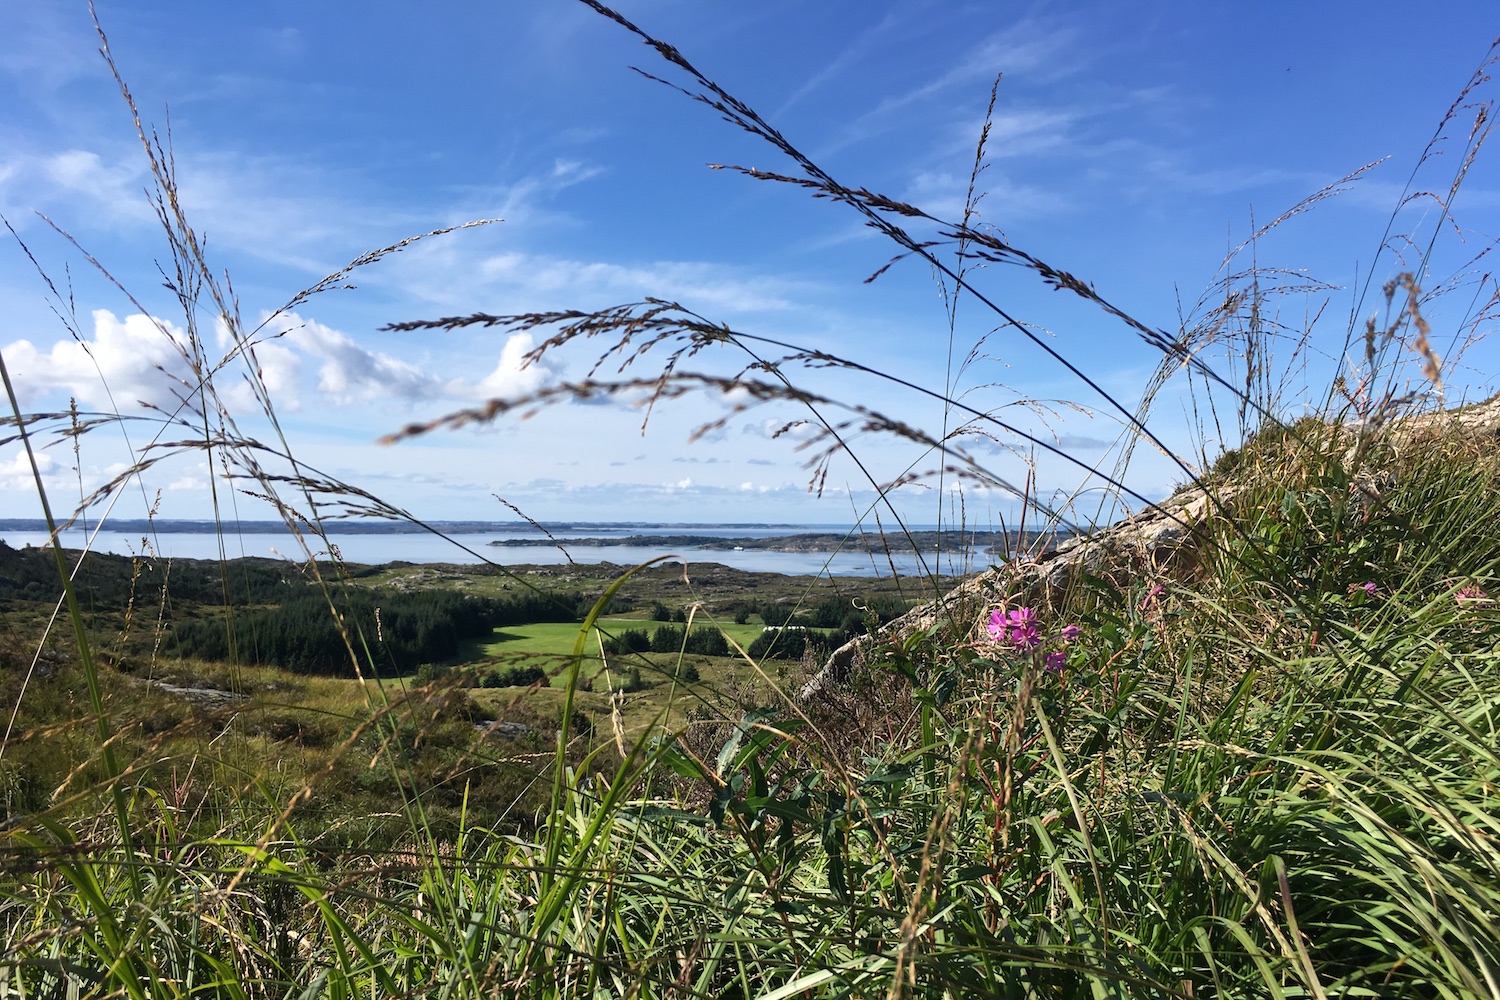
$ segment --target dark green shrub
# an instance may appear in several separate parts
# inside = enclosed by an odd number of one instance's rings
[[[540,667],[534,665],[528,666],[516,666],[488,671],[483,680],[482,686],[487,688],[510,687],[528,687],[534,685],[549,686],[548,674]]]
[[[747,651],[748,655],[755,659],[798,660],[810,651],[816,657],[826,656],[831,650],[828,638],[822,633],[795,626],[782,629],[767,629],[753,641]]]
[[[728,656],[731,652],[728,641],[718,628],[711,626],[702,626],[693,629],[686,639],[686,652],[706,656]]]
[[[653,631],[651,638],[650,651],[661,653],[675,653],[682,649],[684,641],[684,629],[664,624]]]
[[[603,644],[605,655],[621,655],[627,653],[651,651],[651,636],[645,629],[627,629],[614,636],[606,637]]]

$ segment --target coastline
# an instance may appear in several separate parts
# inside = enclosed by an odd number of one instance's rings
[[[1040,542],[1042,550],[1049,551],[1072,537],[1036,532],[977,532],[956,530],[943,532],[923,530],[881,536],[857,532],[804,533],[753,537],[726,536],[709,534],[594,536],[547,538],[512,538],[491,540],[486,544],[497,547],[529,547],[533,546],[596,547],[656,545],[715,551],[753,550],[794,553],[832,553],[844,551],[882,552],[932,552],[957,549],[977,553],[993,554],[1021,550],[1034,551]]]
[[[206,521],[109,519],[102,528],[77,524],[63,532],[59,541],[63,549],[167,559],[271,558],[289,562],[335,555],[350,564],[561,565],[609,562],[629,567],[667,556],[693,564],[715,562],[743,570],[798,576],[966,575],[1018,552],[1047,552],[1065,538],[956,528],[938,533],[935,525],[917,525],[909,532],[880,535],[843,525],[602,523],[569,522],[567,531],[548,529],[549,535],[524,522],[429,522],[425,527],[408,522],[330,521],[328,534],[292,536],[282,522],[228,522],[220,526]],[[35,519],[0,519],[0,539],[14,549],[48,545],[50,537]]]

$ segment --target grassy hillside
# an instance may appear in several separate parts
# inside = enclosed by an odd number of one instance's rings
[[[865,995],[901,982],[911,995],[1277,995],[1486,996],[1499,962],[1499,696],[1500,478],[1495,448],[1468,430],[1372,441],[1359,468],[1346,465],[1348,436],[1304,424],[1295,436],[1248,447],[1221,480],[1225,504],[1200,530],[1200,545],[1143,576],[1139,566],[1101,565],[1052,607],[995,606],[889,642],[831,703],[805,709],[785,700],[726,719],[716,710],[658,711],[660,740],[614,742],[608,692],[584,692],[590,623],[516,627],[514,640],[564,664],[524,734],[473,739],[474,721],[526,703],[502,690],[478,692],[492,709],[466,717],[453,687],[387,691],[373,712],[347,681],[303,679],[247,667],[218,679],[247,700],[194,708],[103,670],[119,777],[111,777],[98,740],[61,708],[7,745],[9,815],[1,908],[7,936],[5,988],[43,994],[70,982],[86,993],[288,995],[314,983],[331,993],[666,994],[680,984],[701,995]],[[14,776],[29,747],[56,757],[55,790],[28,798]],[[582,738],[558,720],[593,698],[601,738]],[[771,698],[776,679],[742,658],[737,670]],[[65,691],[75,670],[63,656],[42,690]],[[1350,486],[1378,471],[1378,499]]]

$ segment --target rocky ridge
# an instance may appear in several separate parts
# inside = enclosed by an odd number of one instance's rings
[[[798,697],[804,703],[846,680],[858,662],[877,646],[931,628],[941,621],[977,620],[986,609],[1001,606],[1048,605],[1060,599],[1079,571],[1094,573],[1110,566],[1163,576],[1181,574],[1192,561],[1212,517],[1223,513],[1243,487],[1230,479],[1189,487],[1144,510],[1090,534],[1072,538],[1047,551],[975,574],[941,597],[914,608],[874,633],[857,637],[834,651],[817,674],[800,689]],[[1346,436],[1345,465],[1359,464],[1374,442],[1381,439],[1398,451],[1419,448],[1438,434],[1453,434],[1475,440],[1481,447],[1500,448],[1500,397],[1499,393],[1484,402],[1452,409],[1343,426],[1335,432]],[[1377,467],[1357,470],[1353,484],[1367,504],[1396,482],[1393,474]]]

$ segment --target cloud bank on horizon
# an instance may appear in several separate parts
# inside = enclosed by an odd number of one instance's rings
[[[999,482],[1032,483],[1040,500],[1084,521],[1100,510],[1099,473],[1115,473],[1124,417],[1025,338],[910,258],[866,283],[897,251],[847,208],[706,166],[720,162],[786,172],[790,165],[704,108],[630,70],[672,76],[648,48],[577,2],[541,0],[441,11],[381,0],[354,17],[284,2],[241,7],[100,0],[97,13],[144,118],[171,145],[182,202],[214,268],[228,275],[255,349],[242,358],[218,316],[182,317],[152,202],[150,174],[82,3],[6,5],[0,21],[0,209],[16,235],[0,254],[0,347],[25,409],[147,417],[47,448],[41,470],[62,505],[163,451],[160,419],[193,412],[195,342],[224,365],[214,379],[245,435],[270,433],[245,373],[252,364],[298,460],[429,519],[508,519],[498,496],[539,520],[853,522],[873,509],[876,484],[907,480],[893,500],[914,521],[1015,519],[1017,506]],[[835,177],[957,220],[964,215],[989,90],[1000,73],[975,211],[980,224],[1085,281],[1130,314],[1173,335],[1214,313],[1252,259],[1275,294],[1268,322],[1283,413],[1321,404],[1334,373],[1358,371],[1365,317],[1388,318],[1380,284],[1419,265],[1421,284],[1456,287],[1429,309],[1450,396],[1493,394],[1500,367],[1493,344],[1460,350],[1492,317],[1486,275],[1500,187],[1486,151],[1470,164],[1456,199],[1448,196],[1489,83],[1453,102],[1486,57],[1499,20],[1484,2],[1445,4],[1415,22],[1396,3],[1277,12],[1167,3],[1146,16],[1104,2],[1018,9],[934,3],[768,3],[745,9],[622,0],[619,9],[752,106]],[[394,332],[388,323],[451,315],[601,308],[655,297],[756,336],[845,357],[952,397],[1067,453],[1072,463],[993,423],[952,439],[997,481],[955,481],[928,446],[869,431],[858,411],[840,411],[861,464],[836,456],[820,476],[820,443],[807,410],[716,390],[647,408],[648,392],[580,400],[382,447],[381,435],[494,399],[514,400],[586,377],[605,344],[584,343],[528,361],[544,333],[507,331]],[[1023,269],[969,261],[971,279],[1040,341],[1071,361],[1128,411],[1147,393],[1162,354],[1095,306],[1051,289]],[[1239,414],[1222,395],[1209,418],[1180,371],[1156,397],[1150,426],[1190,466],[1239,438]],[[960,422],[937,402],[887,382],[816,366],[794,369],[800,386],[939,436]],[[163,490],[162,517],[207,517],[215,468],[189,448],[120,493],[119,516],[140,516]],[[36,515],[30,468],[13,442],[0,448],[0,517]],[[1161,497],[1189,473],[1153,448],[1136,448],[1124,479],[1141,498]],[[374,247],[475,219],[501,220],[414,243],[308,299],[296,295]],[[1261,235],[1238,259],[1225,255],[1267,222],[1353,172],[1341,191]],[[691,358],[694,368],[729,379],[756,361],[728,351]],[[1219,345],[1202,354],[1231,380],[1245,376]],[[275,516],[241,495],[240,517]],[[1451,109],[1450,128],[1429,148],[1434,128]],[[624,374],[651,375],[646,357]]]

